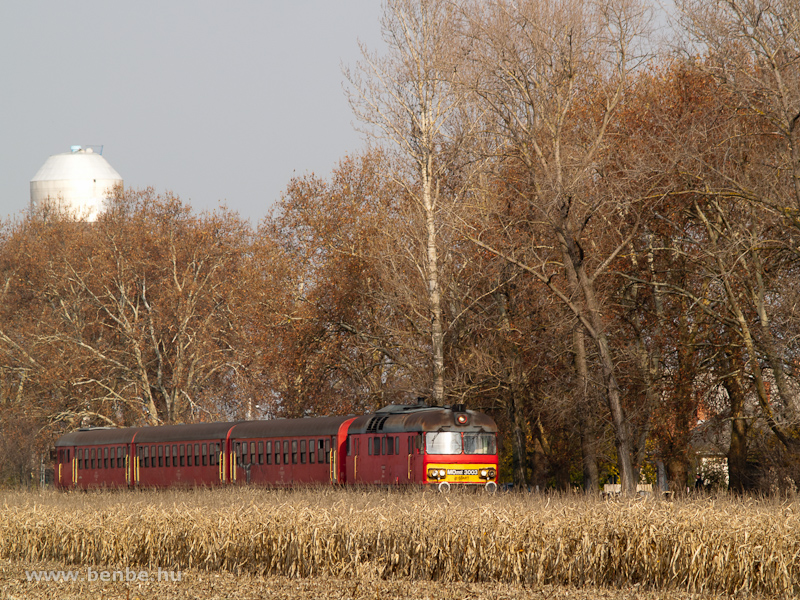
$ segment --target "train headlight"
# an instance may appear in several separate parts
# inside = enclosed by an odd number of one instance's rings
[[[440,478],[444,478],[446,476],[446,472],[445,469],[440,469],[439,472],[439,476]]]
[[[487,469],[484,469],[480,470],[480,477],[483,478],[487,478],[488,476],[488,471]]]
[[[492,468],[488,469],[488,476],[490,479],[494,479],[496,476],[496,469]]]
[[[429,469],[428,472],[428,478],[431,479],[437,479],[438,477],[438,471],[435,469]]]
[[[468,418],[466,414],[461,414],[457,416],[456,420],[458,424],[463,425],[467,424]]]

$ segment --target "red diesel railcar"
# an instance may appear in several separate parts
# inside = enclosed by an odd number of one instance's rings
[[[287,419],[132,428],[88,428],[66,434],[57,441],[55,453],[56,485],[62,489],[193,486],[252,484],[283,486],[303,484],[433,484],[444,490],[453,485],[481,485],[492,491],[496,489],[498,461],[495,423],[490,417],[458,405],[442,408],[423,405],[390,405],[371,414],[360,416]]]

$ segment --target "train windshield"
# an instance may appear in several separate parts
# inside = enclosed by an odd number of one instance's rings
[[[439,454],[443,455],[452,454],[461,454],[462,450],[462,440],[460,432],[428,432],[426,435],[426,450],[427,454]]]
[[[497,454],[496,439],[494,434],[479,433],[475,434],[465,433],[463,437],[464,454]]]

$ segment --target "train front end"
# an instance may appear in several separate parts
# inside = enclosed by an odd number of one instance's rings
[[[437,487],[441,491],[447,491],[454,486],[481,486],[491,493],[497,489],[498,464],[497,439],[497,426],[491,418],[484,414],[466,410],[463,405],[455,405],[447,410],[430,413],[423,423],[423,440],[424,454],[423,467],[424,483]]]

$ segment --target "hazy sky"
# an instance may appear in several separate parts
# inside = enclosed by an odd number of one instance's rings
[[[172,191],[198,210],[213,209],[222,201],[255,224],[263,217],[294,175],[314,172],[325,177],[343,155],[363,147],[342,88],[341,63],[353,65],[359,57],[358,39],[378,49],[380,4],[377,0],[273,0],[229,1],[172,0],[124,2],[102,1],[28,0],[2,3],[0,19],[0,219],[22,212],[29,207],[29,181],[50,155],[68,151],[71,145],[104,144],[104,156],[122,176],[127,189],[152,186],[159,192]]]

